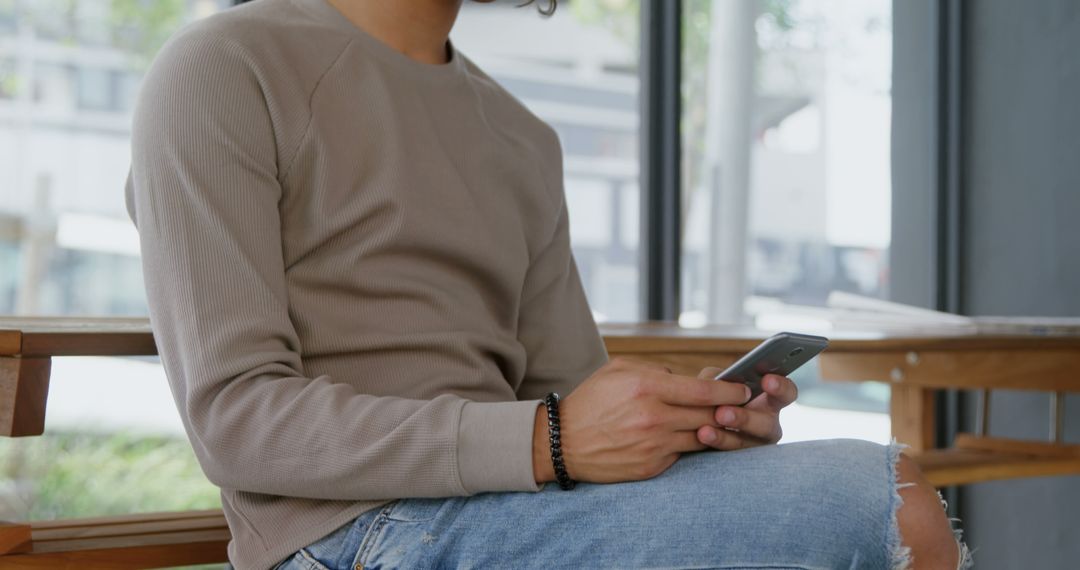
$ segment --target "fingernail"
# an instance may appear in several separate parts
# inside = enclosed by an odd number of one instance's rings
[[[706,429],[702,436],[703,442],[710,443],[716,440],[716,433],[711,429]]]
[[[745,395],[744,397],[744,401],[749,401],[752,395],[752,391],[751,390],[748,386],[744,386]]]
[[[735,420],[735,415],[734,411],[729,409],[725,409],[725,410],[721,412],[720,422],[726,424],[732,424]]]
[[[765,379],[765,387],[770,390],[775,390],[779,388],[779,380],[772,376],[770,376]]]

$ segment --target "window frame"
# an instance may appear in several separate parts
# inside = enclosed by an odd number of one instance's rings
[[[640,174],[641,197],[640,232],[641,303],[639,314],[646,320],[677,321],[681,310],[680,287],[682,245],[681,240],[681,175],[682,141],[681,124],[682,49],[682,0],[642,0],[641,9],[640,105],[642,114]]]

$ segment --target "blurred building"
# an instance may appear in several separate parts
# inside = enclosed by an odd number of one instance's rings
[[[0,4],[0,314],[142,314],[146,313],[136,235],[124,209],[123,186],[130,158],[130,118],[142,72],[153,50],[179,24],[214,12],[228,5],[227,0],[167,0],[151,3],[111,1],[14,0]]]
[[[77,314],[145,314],[136,235],[124,210],[122,189],[128,166],[131,111],[143,71],[161,41],[183,23],[228,7],[229,0],[162,0],[155,2],[104,0],[13,0],[0,7],[0,313]],[[748,85],[752,132],[748,183],[746,188],[713,188],[706,177],[685,192],[684,307],[689,324],[707,320],[711,268],[720,252],[711,231],[710,206],[720,192],[747,193],[746,262],[716,278],[745,281],[745,293],[819,305],[831,289],[881,296],[886,293],[890,195],[888,153],[890,107],[891,1],[841,2],[788,2],[789,26],[770,26],[765,13],[754,30],[755,45],[746,53],[727,54],[754,62],[754,85]],[[457,46],[558,131],[565,151],[565,177],[575,254],[593,310],[601,321],[638,320],[639,139],[637,15],[631,9],[591,19],[565,1],[557,18],[546,19],[512,3],[466,4],[452,37]],[[706,141],[688,139],[684,153],[699,154]],[[711,69],[709,60],[686,59],[687,68]],[[726,168],[700,159],[700,170]],[[688,132],[701,118],[686,115]],[[687,91],[687,97],[709,97],[709,93]]]

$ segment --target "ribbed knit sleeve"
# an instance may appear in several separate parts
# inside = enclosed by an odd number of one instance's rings
[[[310,499],[367,500],[458,495],[480,491],[534,489],[529,448],[517,449],[531,434],[533,402],[470,402],[449,392],[427,400],[361,393],[357,385],[328,375],[306,375],[303,351],[291,309],[282,244],[280,166],[291,163],[290,147],[284,149],[254,61],[244,48],[219,34],[188,33],[171,40],[146,77],[134,119],[131,204],[139,231],[152,326],[174,395],[199,461],[209,479],[224,489]],[[458,470],[461,450],[479,457],[508,453],[499,473],[467,477]],[[274,522],[260,520],[258,524],[271,528]]]
[[[523,463],[531,465],[531,454],[527,459],[520,454],[524,450],[530,450],[535,409],[547,393],[554,391],[565,397],[593,372],[607,362],[607,353],[591,313],[571,250],[567,207],[563,199],[554,234],[549,243],[533,260],[526,275],[519,320],[518,338],[528,356],[524,378],[517,392],[523,407],[500,415],[495,422],[492,415],[474,416],[469,407],[463,417],[462,430],[476,433],[469,441],[482,441],[482,435],[496,429],[504,429],[506,436],[499,442],[497,450],[488,446],[465,446],[460,455],[462,477],[485,486],[501,486],[509,473],[513,473]]]
[[[588,304],[571,248],[569,229],[569,215],[564,198],[561,206],[554,236],[547,247],[537,255],[530,266],[522,296],[518,336],[528,355],[525,378],[517,393],[520,399],[537,399],[554,390],[564,397],[575,389],[578,384],[608,361],[607,353]]]

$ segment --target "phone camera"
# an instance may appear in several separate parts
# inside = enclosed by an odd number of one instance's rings
[[[802,353],[804,349],[801,347],[797,347],[790,352],[788,356],[791,357],[797,356],[798,354]]]

